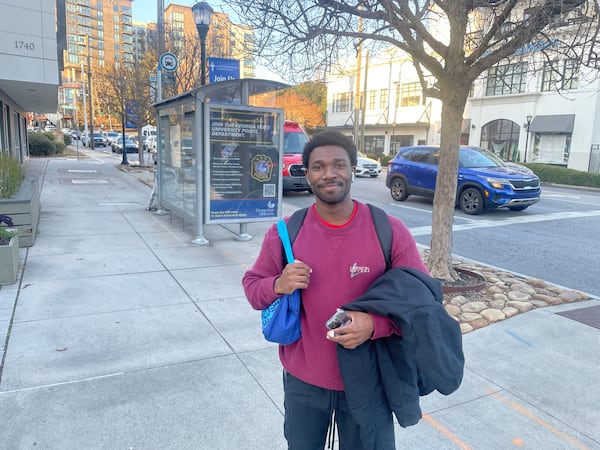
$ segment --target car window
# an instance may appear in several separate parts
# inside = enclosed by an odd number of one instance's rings
[[[304,146],[308,141],[305,135],[302,133],[284,132],[284,154],[295,154],[302,153]]]
[[[427,163],[431,164],[430,158],[431,152],[432,154],[432,149],[426,148],[416,148],[403,153],[404,158],[410,161],[414,162],[423,163]]]
[[[460,149],[459,158],[459,166],[467,168],[473,168],[496,167],[504,165],[501,161],[484,151],[473,148],[466,147]]]

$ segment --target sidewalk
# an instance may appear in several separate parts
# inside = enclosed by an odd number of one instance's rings
[[[89,152],[90,159],[49,159],[42,192],[39,233],[34,246],[20,251],[25,266],[19,283],[0,288],[0,349],[3,360],[0,375],[0,447],[10,449],[211,449],[274,450],[286,448],[282,430],[283,397],[277,347],[261,338],[260,314],[248,306],[239,280],[258,254],[267,223],[248,224],[247,232],[255,238],[247,242],[233,240],[238,227],[205,226],[209,246],[193,246],[192,225],[147,211],[151,189],[131,172],[121,171],[107,155]],[[420,401],[425,417],[417,426],[397,430],[398,449],[505,449],[515,447],[531,449],[600,449],[600,372],[599,367],[600,329],[565,316],[580,313],[586,318],[600,310],[599,299],[538,309],[464,335],[466,370],[462,387],[448,398],[434,392]]]

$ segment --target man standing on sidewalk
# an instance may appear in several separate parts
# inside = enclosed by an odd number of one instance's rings
[[[353,200],[349,194],[357,159],[357,150],[351,139],[335,131],[325,131],[314,136],[304,147],[303,158],[307,180],[316,197],[292,246],[297,262],[283,266],[282,247],[274,224],[267,232],[260,253],[253,267],[242,277],[245,293],[252,307],[261,310],[266,308],[281,295],[301,288],[302,305],[301,318],[302,337],[293,344],[278,347],[284,370],[285,417],[284,432],[290,449],[315,449],[324,447],[328,428],[330,440],[334,438],[337,424],[341,449],[358,449],[367,448],[361,438],[361,432],[348,406],[336,351],[337,344],[347,349],[355,349],[365,342],[402,334],[397,326],[387,317],[366,312],[350,311],[352,322],[328,334],[325,323],[338,308],[362,295],[387,269],[368,205]],[[392,230],[391,267],[406,267],[427,273],[412,236],[400,220],[388,216]],[[377,430],[378,449],[395,449],[392,413],[388,406],[385,411],[384,426]]]

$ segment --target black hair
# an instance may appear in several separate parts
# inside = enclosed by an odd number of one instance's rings
[[[303,150],[302,159],[304,167],[308,169],[309,159],[312,152],[316,147],[329,146],[338,146],[344,148],[348,154],[352,166],[356,166],[357,162],[357,149],[351,137],[349,137],[337,131],[331,130],[326,130],[314,135],[305,145]]]

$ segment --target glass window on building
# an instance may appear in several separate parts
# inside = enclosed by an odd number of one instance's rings
[[[333,100],[332,111],[333,113],[342,112],[347,112],[351,111],[352,107],[352,93],[348,92],[343,93],[338,93],[333,95]]]
[[[414,143],[414,135],[398,135],[392,134],[390,141],[390,155],[395,155],[398,151],[399,148],[403,147],[412,146]]]
[[[534,133],[531,162],[562,165],[566,166],[568,163],[570,151],[571,139],[571,133]]]
[[[413,83],[406,83],[402,84],[402,91],[401,106],[404,107],[413,106],[417,106],[421,104],[421,90],[420,83],[415,82]]]
[[[501,119],[490,122],[482,127],[480,143],[480,147],[489,150],[501,158],[506,161],[519,161],[519,152],[518,145],[521,128],[517,123],[505,119]]]
[[[388,107],[388,102],[389,90],[387,89],[381,89],[379,98],[380,102],[379,103],[379,107],[380,109],[384,109]]]
[[[376,103],[377,95],[377,91],[373,90],[368,92],[369,103],[368,104],[368,109],[372,110],[376,109]]]
[[[489,69],[486,90],[486,96],[504,95],[508,94],[521,93],[525,91],[526,79],[528,67],[527,63],[519,63],[515,64],[498,65]]]
[[[550,91],[562,89],[577,89],[578,85],[578,73],[579,65],[577,59],[568,59],[561,62],[557,61],[549,62],[545,62],[544,65],[542,80],[542,91]]]
[[[373,136],[364,136],[364,152],[370,154],[374,154],[379,155],[383,154],[384,150],[385,136],[381,135],[377,135]]]

